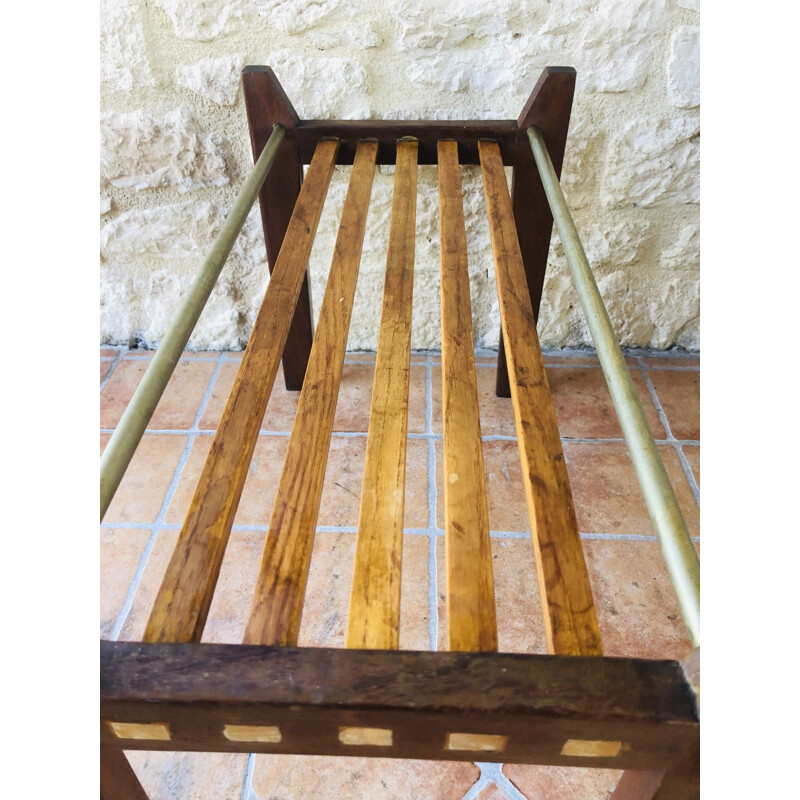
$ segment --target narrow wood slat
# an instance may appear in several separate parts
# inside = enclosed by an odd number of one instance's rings
[[[539,343],[502,160],[496,142],[481,142],[479,147],[494,258],[502,326],[505,339],[512,400],[543,607],[545,611],[545,628],[549,652],[562,655],[602,655],[601,638],[576,520],[565,461]]]
[[[144,641],[190,642],[200,640],[227,543],[261,424],[284,347],[335,162],[338,145],[336,141],[322,141],[308,170],[284,240],[283,246],[269,283],[231,392],[174,551],[145,630]]]
[[[465,225],[457,145],[455,141],[440,141],[438,145],[441,260],[442,370],[443,392],[445,517],[447,586],[447,624],[450,650],[471,651],[497,650],[497,636],[488,514],[474,355]]]
[[[358,529],[356,556],[348,622],[347,646],[352,648],[397,649],[399,640],[400,593],[404,505],[406,445],[415,242],[415,221],[417,182],[417,140],[397,142],[397,157],[381,325],[377,353]]]
[[[271,518],[252,607],[244,639],[246,644],[296,645],[316,524],[353,303],[375,166],[377,142],[361,142],[358,148],[346,197],[325,294]]]

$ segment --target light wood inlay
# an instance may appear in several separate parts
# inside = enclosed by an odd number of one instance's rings
[[[447,600],[448,649],[462,651],[493,651],[498,649],[488,513],[474,354],[465,226],[457,142],[441,140],[438,145],[441,261],[442,374]]]
[[[378,344],[358,529],[356,556],[348,622],[347,646],[353,648],[398,649],[400,600],[410,353],[415,243],[415,219],[417,184],[417,141],[399,141],[398,145],[381,325]]]
[[[282,739],[279,727],[275,726],[224,725],[223,734],[229,741],[246,742],[279,743]]]
[[[393,742],[393,733],[391,729],[359,727],[339,727],[339,739],[344,745],[365,746],[392,746]]]
[[[521,463],[545,619],[545,629],[549,653],[563,655],[602,655],[601,638],[576,520],[565,460],[541,353],[502,161],[496,143],[480,142],[479,147],[494,258],[501,317]]]
[[[464,750],[490,752],[498,752],[504,749],[508,740],[508,736],[491,734],[467,733],[449,733],[447,741],[447,749],[452,750]]]
[[[322,141],[318,146],[304,182],[230,395],[170,562],[143,635],[145,642],[195,642],[200,640],[237,508],[289,329],[335,162],[338,144],[333,141]]]
[[[248,644],[296,646],[310,561],[354,297],[377,153],[377,142],[361,142],[358,147],[345,202],[323,303],[277,492],[244,642]]]
[[[117,737],[121,739],[140,740],[155,740],[166,741],[171,740],[171,736],[169,726],[165,723],[140,723],[108,722],[109,727]]]
[[[617,756],[623,747],[622,742],[618,741],[590,740],[570,739],[565,742],[561,752],[562,755],[569,756],[603,758],[609,758]]]

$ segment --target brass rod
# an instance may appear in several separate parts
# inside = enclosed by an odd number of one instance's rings
[[[100,473],[101,521],[104,516],[185,347],[266,177],[275,160],[287,130],[282,124],[276,124],[271,135],[239,193],[197,276],[184,299],[176,316],[158,348],[101,457]]]
[[[699,605],[699,560],[643,410],[639,398],[581,242],[539,127],[531,126],[527,130],[534,157],[574,282],[644,497],[650,517],[658,536],[663,556],[694,646],[700,645]]]

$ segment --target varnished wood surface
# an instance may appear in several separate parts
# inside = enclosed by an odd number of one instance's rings
[[[518,127],[515,120],[394,120],[366,119],[362,120],[302,120],[298,122],[296,130],[301,159],[306,163],[320,137],[333,137],[340,140],[339,164],[352,164],[357,141],[368,138],[378,140],[377,164],[395,164],[397,142],[404,137],[412,137],[418,139],[418,164],[433,165],[438,164],[437,143],[443,139],[454,139],[458,140],[459,158],[461,164],[479,164],[477,142],[485,137],[498,141],[505,161],[509,166],[515,162],[518,140]],[[521,144],[527,146],[527,140],[523,137]]]
[[[276,123],[284,125],[287,131],[278,155],[259,192],[259,204],[270,274],[274,270],[302,183],[303,173],[295,131],[299,118],[273,71],[268,67],[246,67],[242,73],[242,84],[254,162],[258,158]],[[283,369],[286,389],[299,391],[304,377],[313,337],[313,328],[308,278],[307,274],[303,280],[283,354]]]
[[[312,349],[272,513],[252,606],[244,640],[248,644],[295,645],[297,641],[313,542],[357,279],[370,196],[375,170],[376,142],[361,142],[358,147],[343,210],[327,285]]]
[[[439,141],[439,184],[441,265],[442,368],[443,428],[448,641],[450,650],[489,651],[498,649],[487,500],[478,401],[462,190],[457,146],[454,141]]]
[[[146,627],[144,641],[199,642],[205,622],[227,542],[286,339],[327,190],[335,163],[337,143],[327,141],[320,143],[317,154],[309,169],[285,237],[284,244],[255,323],[229,398],[192,500],[177,543]]]
[[[502,161],[496,143],[480,142],[480,154],[493,251],[502,326],[505,337],[510,386],[522,466],[522,472],[535,551],[542,605],[545,612],[545,630],[549,652],[562,655],[602,655],[601,637],[579,535],[561,442],[540,348]]]
[[[570,67],[547,67],[542,73],[517,120],[517,136],[512,175],[512,203],[534,317],[538,318],[553,225],[553,217],[537,170],[526,134],[527,128],[535,124],[542,130],[556,173],[560,176],[565,149],[577,73]],[[498,351],[497,396],[510,397],[504,349],[504,337],[501,329]]]
[[[172,741],[131,741],[127,749],[321,754],[545,764],[648,770],[677,766],[699,726],[691,691],[678,662],[615,658],[545,656],[518,654],[388,651],[323,648],[280,648],[241,645],[105,643],[101,644],[101,697],[102,741],[113,741],[105,721],[156,722],[169,725]],[[341,726],[392,730],[392,746],[346,746],[339,738]],[[576,739],[621,742],[617,755],[590,758],[562,754],[567,741]],[[508,737],[501,752],[447,749],[449,734]],[[281,736],[263,737],[273,741],[234,741],[224,735],[225,726],[277,727]]]
[[[394,649],[398,648],[405,481],[405,472],[415,240],[415,218],[417,190],[417,141],[400,141],[398,145],[381,324],[378,343],[359,518],[355,565],[348,620],[347,646],[353,648]]]

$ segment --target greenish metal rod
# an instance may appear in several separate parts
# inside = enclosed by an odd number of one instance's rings
[[[531,126],[527,130],[534,157],[573,278],[645,500],[651,520],[658,535],[664,559],[694,646],[699,646],[700,632],[699,560],[641,405],[639,398],[581,242],[539,127]]]
[[[240,191],[195,280],[184,299],[176,316],[158,348],[102,455],[100,465],[101,520],[104,516],[171,376],[181,356],[264,181],[275,160],[287,130],[282,124],[276,124],[270,137]]]

